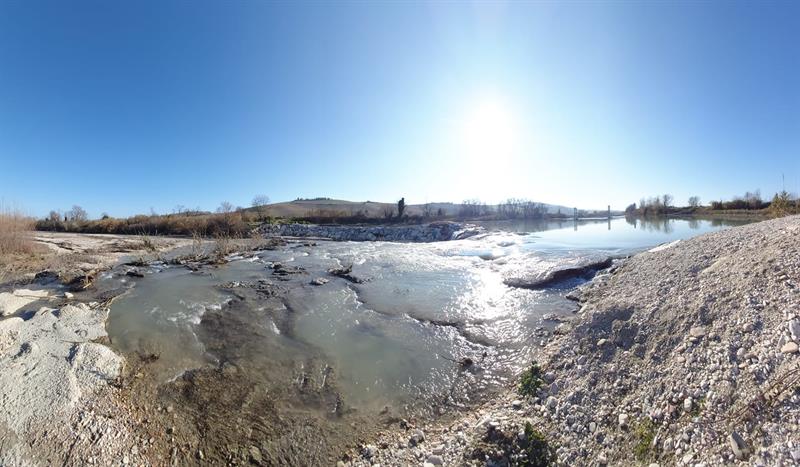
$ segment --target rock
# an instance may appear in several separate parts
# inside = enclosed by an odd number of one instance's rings
[[[685,412],[690,412],[692,409],[693,405],[693,401],[691,397],[688,397],[684,399],[683,403],[683,407]]]
[[[690,336],[697,338],[698,338],[702,337],[706,335],[706,330],[704,326],[696,326],[691,328],[689,332]]]
[[[364,447],[363,451],[363,455],[365,458],[370,459],[375,456],[377,452],[377,448],[375,445],[369,444]]]
[[[427,458],[426,462],[431,464],[434,465],[443,465],[443,460],[441,456],[439,455],[431,455]]]
[[[558,403],[557,399],[553,396],[549,396],[546,400],[546,401],[545,405],[548,409],[553,410],[557,407]]]
[[[437,455],[442,455],[444,452],[444,445],[440,444],[432,449],[431,452],[432,454]]]
[[[409,443],[412,447],[421,443],[425,440],[424,432],[422,430],[418,429],[416,430],[414,430],[414,431],[409,439]]]
[[[746,458],[749,454],[749,450],[746,443],[740,435],[734,430],[729,436],[729,443],[732,450],[737,459],[742,460]]]
[[[323,277],[317,277],[319,278],[312,279],[310,282],[311,285],[320,286],[325,284],[329,282],[329,280]]]
[[[792,339],[796,342],[800,342],[800,319],[793,319],[788,325],[790,334]]]
[[[579,277],[590,278],[598,271],[609,267],[614,263],[611,257],[585,257],[583,258],[576,258],[570,261],[563,261],[558,264],[543,270],[525,271],[508,276],[504,278],[504,283],[511,287],[531,289],[541,289],[565,280]]]
[[[798,344],[794,342],[787,342],[787,343],[783,345],[780,349],[782,353],[790,354],[799,352],[798,351]]]
[[[144,274],[137,269],[133,269],[129,270],[126,272],[126,276],[132,277],[143,278]]]
[[[64,298],[69,300],[74,298],[74,294],[70,292],[64,292]]]
[[[513,400],[511,404],[513,409],[515,409],[516,410],[521,408],[522,406],[522,401],[520,400]]]
[[[0,293],[0,316],[7,316],[13,314],[30,304],[37,301],[48,297],[47,291],[37,291],[25,289],[19,289],[12,292]]]
[[[624,413],[620,413],[618,417],[618,424],[620,428],[626,428],[628,424],[629,416]]]

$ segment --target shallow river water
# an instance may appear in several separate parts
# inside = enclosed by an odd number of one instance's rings
[[[571,316],[577,306],[563,297],[569,289],[583,282],[579,278],[541,290],[518,289],[505,286],[502,279],[512,273],[541,270],[568,260],[601,255],[620,257],[667,242],[730,226],[728,222],[672,220],[648,222],[615,219],[558,223],[486,223],[487,233],[467,240],[422,244],[371,242],[299,242],[233,259],[223,266],[192,271],[182,266],[153,265],[142,269],[144,279],[109,273],[103,280],[105,288],[122,287],[130,289],[113,302],[107,327],[113,346],[124,352],[159,356],[151,369],[160,381],[170,382],[188,369],[232,363],[242,367],[250,365],[266,380],[285,378],[284,372],[316,372],[323,382],[330,375],[344,404],[350,407],[379,409],[385,405],[408,408],[429,406],[431,400],[454,405],[467,404],[487,391],[509,384],[521,368],[529,364],[544,333],[556,324],[553,315]],[[328,269],[352,264],[352,275],[365,281],[357,284],[327,273]],[[466,357],[475,362],[467,372],[454,362]],[[276,262],[291,270],[287,275],[274,275]],[[320,276],[330,281],[318,287],[309,282]],[[239,321],[222,325],[234,313]]]

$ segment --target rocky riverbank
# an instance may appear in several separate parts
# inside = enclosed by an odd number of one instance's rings
[[[636,255],[579,290],[580,310],[570,332],[554,338],[543,347],[538,361],[541,371],[532,371],[527,385],[530,396],[521,395],[515,387],[477,411],[431,426],[414,426],[414,421],[403,421],[341,461],[339,465],[532,465],[549,460],[562,465],[798,465],[800,457],[800,217],[795,216],[708,234]]]
[[[342,241],[380,241],[403,242],[429,242],[462,239],[481,233],[482,229],[477,226],[452,222],[433,222],[435,223],[412,225],[362,225],[356,226],[334,225],[298,224],[264,224],[257,230],[264,236],[298,237],[309,237]]]

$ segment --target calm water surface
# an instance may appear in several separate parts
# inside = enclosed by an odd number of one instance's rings
[[[454,404],[467,403],[477,395],[508,383],[532,358],[547,329],[553,328],[555,322],[542,318],[547,314],[571,316],[576,306],[562,297],[579,279],[545,290],[512,289],[503,284],[504,276],[538,270],[579,258],[602,255],[625,255],[671,241],[729,227],[736,222],[674,219],[646,222],[621,219],[550,223],[499,222],[485,224],[487,234],[465,240],[427,244],[319,242],[314,246],[293,243],[277,251],[263,251],[202,273],[166,266],[150,268],[144,280],[111,275],[104,280],[132,288],[112,305],[108,328],[113,344],[122,351],[159,355],[155,373],[165,382],[191,368],[220,364],[220,353],[207,349],[208,329],[202,330],[203,317],[210,313],[227,313],[230,301],[242,299],[219,285],[232,281],[277,283],[285,292],[279,297],[249,298],[242,302],[252,310],[247,326],[260,340],[225,331],[223,345],[249,349],[236,354],[238,359],[260,361],[268,351],[270,360],[286,360],[288,368],[311,357],[323,360],[333,369],[343,398],[354,407],[404,406],[434,398]],[[326,274],[329,268],[353,264],[353,274],[366,281],[358,285]],[[270,266],[276,262],[304,269],[304,273],[291,275],[287,281],[277,281]],[[467,356],[478,363],[466,373],[452,362]],[[323,286],[310,286],[310,279],[327,276],[331,281]],[[272,377],[265,368],[264,379]]]

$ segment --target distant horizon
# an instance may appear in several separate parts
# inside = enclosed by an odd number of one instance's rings
[[[782,188],[797,193],[800,189],[800,3],[778,2],[430,2],[163,2],[41,1],[0,3],[0,200],[39,217],[79,204],[94,217],[104,212],[120,217],[153,211],[167,214],[180,204],[212,211],[223,201],[248,207],[251,197],[261,192],[278,201],[325,195],[336,199],[458,203],[474,197],[493,204],[508,197],[586,209],[622,209],[643,197],[669,193],[680,203],[695,195],[706,203],[760,189],[766,200]]]
[[[149,208],[127,213],[117,214],[112,210],[106,209],[94,212],[87,209],[89,219],[100,219],[104,213],[115,218],[125,218],[140,215],[167,215],[182,212],[196,212],[215,213],[223,202],[228,202],[236,209],[247,209],[253,207],[251,202],[245,203],[234,203],[229,200],[222,200],[213,207],[192,206],[179,204],[170,209],[160,211],[154,208]],[[326,201],[356,203],[396,204],[400,199],[387,201],[373,199],[359,200],[337,198],[321,196],[314,197],[298,197],[288,200],[270,200],[266,206],[303,201]],[[77,203],[46,210],[41,213],[33,213],[20,204],[0,199],[0,208],[10,208],[21,211],[26,215],[37,218],[45,218],[51,210],[59,212],[62,216],[74,206],[86,207]],[[410,206],[421,206],[427,204],[444,204],[461,205],[466,201],[478,201],[488,206],[496,206],[510,199],[506,198],[498,201],[489,202],[475,198],[456,201],[434,201],[414,202],[405,198],[406,204]],[[581,211],[591,212],[598,211],[606,211],[609,205],[598,207],[571,206],[559,203],[544,202],[536,199],[518,198],[524,200],[556,207],[560,207],[570,210],[576,208]],[[642,198],[646,199],[656,196],[655,194],[639,197],[622,206],[610,205],[612,211],[621,212],[632,203],[638,205]],[[719,197],[700,201],[700,206],[709,206],[714,201],[728,201],[744,195],[744,190],[742,193],[726,198]],[[688,196],[686,200],[675,198],[672,205],[678,207],[688,207]],[[768,195],[761,191],[761,197],[763,201],[770,201],[774,195],[783,190],[779,190],[775,193]],[[792,196],[797,196],[796,192],[791,191]]]

